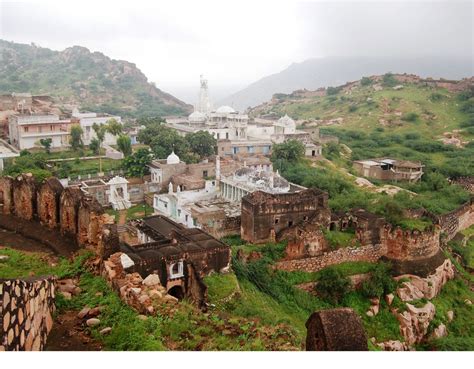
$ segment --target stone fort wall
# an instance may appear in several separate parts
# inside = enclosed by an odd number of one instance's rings
[[[46,343],[47,337],[52,328],[53,322],[52,315],[55,309],[54,300],[55,296],[54,277],[39,278],[0,280],[0,351],[38,351],[43,349]]]
[[[470,227],[470,226],[474,225],[474,196],[469,201],[462,205],[457,209],[449,213],[439,216],[438,220],[442,230],[445,233],[447,241],[451,240],[458,232]]]

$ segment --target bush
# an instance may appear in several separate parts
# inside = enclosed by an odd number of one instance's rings
[[[387,73],[383,76],[382,85],[385,87],[394,87],[398,82],[392,73]]]
[[[360,82],[361,85],[363,86],[367,86],[372,84],[372,80],[368,77],[363,77]]]
[[[328,87],[326,91],[327,95],[335,95],[339,93],[342,88],[340,87]]]
[[[321,271],[315,289],[319,296],[333,304],[337,304],[341,301],[345,294],[349,293],[350,287],[350,282],[349,278],[344,276],[337,270],[333,268],[328,268]]]
[[[418,118],[418,114],[413,112],[411,112],[403,115],[401,119],[404,121],[411,122],[415,122]]]
[[[374,269],[371,273],[370,279],[366,281],[362,285],[362,292],[365,296],[369,298],[376,297],[380,297],[384,295],[388,294],[395,290],[396,286],[396,282],[392,278],[390,274],[391,268],[390,264],[382,263],[378,263]]]

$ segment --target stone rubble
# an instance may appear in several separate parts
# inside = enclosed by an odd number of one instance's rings
[[[400,331],[406,342],[409,346],[421,342],[427,333],[429,324],[435,315],[435,307],[431,302],[427,302],[422,308],[418,308],[413,305],[406,303],[407,310],[401,313],[397,311],[394,311],[395,316],[400,324]]]

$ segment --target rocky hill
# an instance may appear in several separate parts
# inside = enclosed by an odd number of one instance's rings
[[[149,83],[146,76],[132,63],[120,60],[114,60],[99,52],[90,52],[86,47],[74,46],[59,52],[33,45],[21,44],[0,40],[0,93],[23,92],[30,92],[36,95],[52,95],[56,101],[67,108],[74,106],[95,111],[134,117],[152,115],[170,115],[188,113],[192,107]]]
[[[230,105],[240,110],[255,106],[270,99],[276,93],[287,93],[300,89],[317,89],[322,87],[342,85],[348,81],[356,80],[368,75],[383,74],[388,72],[399,73],[414,73],[425,77],[457,79],[472,76],[474,72],[472,64],[472,60],[462,59],[452,56],[438,57],[407,58],[399,57],[388,58],[364,57],[333,57],[309,59],[300,63],[294,63],[282,71],[265,77],[253,83],[247,87],[222,100],[221,104]]]

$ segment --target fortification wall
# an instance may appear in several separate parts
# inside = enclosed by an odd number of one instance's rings
[[[383,256],[384,252],[380,246],[369,245],[369,246],[354,248],[342,248],[334,251],[328,252],[316,257],[305,258],[301,259],[280,261],[275,264],[276,269],[288,271],[298,271],[315,272],[329,266],[351,261],[357,261],[376,262]]]
[[[20,279],[0,280],[0,351],[38,351],[43,349],[46,343],[48,335],[51,330],[53,323],[52,315],[55,309],[54,301],[55,295],[54,277],[42,277],[44,278],[28,279],[24,280]]]
[[[444,233],[445,233],[447,241],[451,240],[458,232],[470,227],[470,226],[474,225],[474,198],[471,198],[469,201],[462,205],[457,209],[449,213],[442,215],[438,217],[441,228]]]

